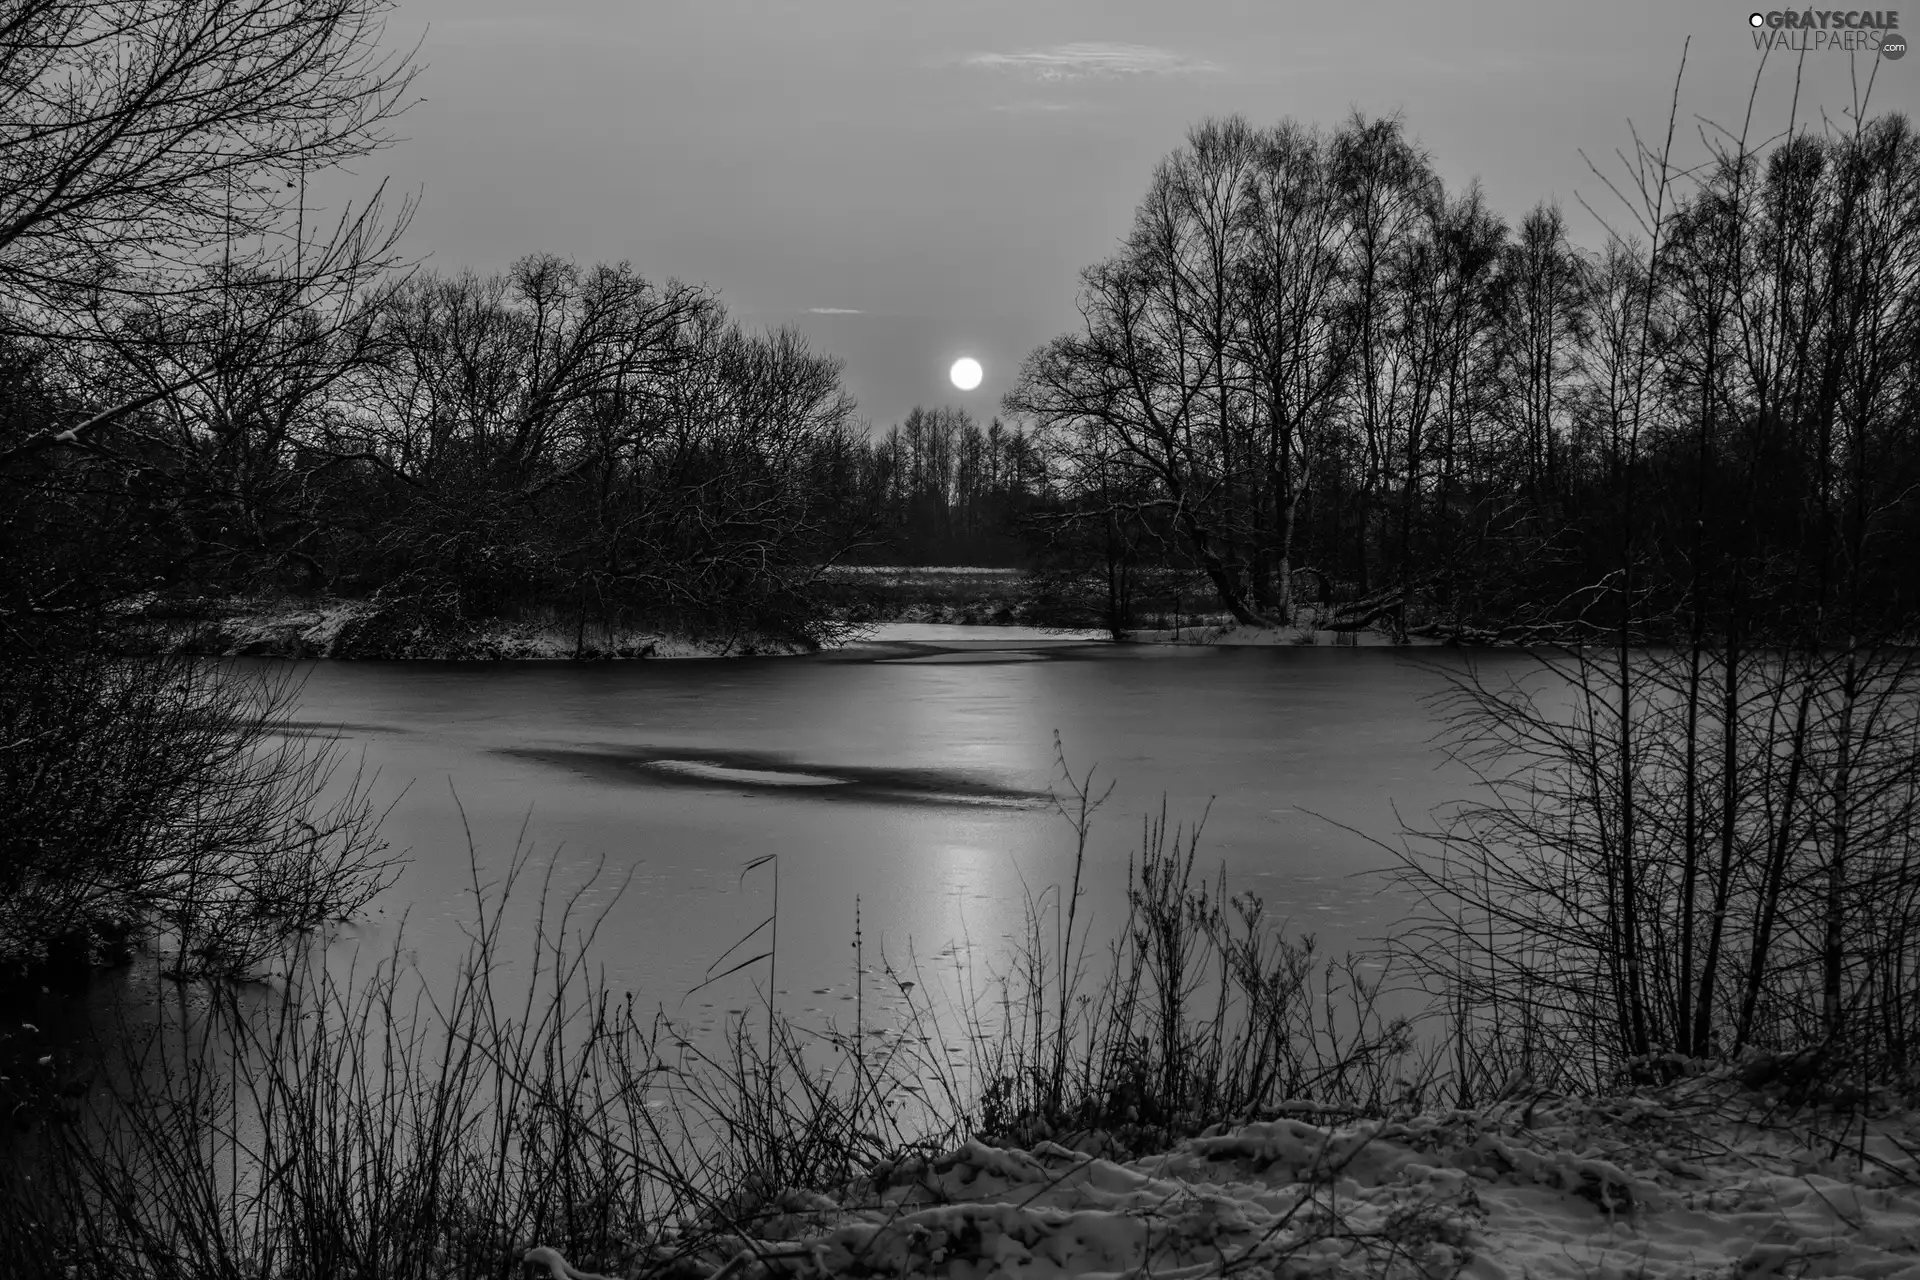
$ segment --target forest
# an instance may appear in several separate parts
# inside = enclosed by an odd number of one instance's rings
[[[1706,161],[1621,198],[1622,233],[1597,252],[1574,244],[1553,205],[1506,222],[1472,184],[1450,190],[1401,119],[1355,116],[1331,130],[1210,119],[1157,168],[1120,250],[1082,272],[1081,325],[1030,354],[1000,417],[936,405],[872,430],[841,386],[839,364],[791,330],[749,332],[708,288],[534,254],[497,278],[409,269],[395,247],[404,218],[365,209],[320,238],[278,179],[205,219],[200,257],[120,278],[156,246],[130,241],[114,267],[66,252],[100,237],[86,210],[12,220],[1,479],[9,491],[6,626],[15,638],[116,603],[268,592],[375,599],[454,619],[524,614],[821,637],[833,623],[820,575],[837,564],[977,564],[1063,571],[1086,581],[1095,621],[1129,629],[1142,582],[1175,573],[1241,625],[1287,625],[1304,606],[1345,627],[1476,641],[1571,637],[1614,627],[1626,598],[1645,637],[1737,608],[1755,626],[1902,634],[1914,599],[1915,433],[1917,143],[1905,117],[1884,114],[1843,135],[1802,130],[1764,149],[1724,140]],[[58,173],[11,177],[20,206]]]
[[[1351,623],[1484,639],[1559,636],[1612,627],[1626,605],[1649,637],[1704,608],[1720,628],[1730,608],[1780,627],[1909,635],[1914,594],[1916,317],[1920,315],[1920,151],[1908,120],[1890,113],[1841,134],[1800,129],[1764,148],[1718,134],[1706,159],[1688,166],[1649,146],[1613,186],[1618,234],[1598,253],[1569,243],[1561,212],[1542,204],[1509,225],[1471,184],[1450,192],[1400,120],[1353,117],[1329,133],[1289,122],[1261,131],[1236,118],[1205,123],[1156,172],[1123,248],[1083,273],[1082,326],[1032,354],[1008,406],[1037,428],[1056,501],[1092,532],[1082,540],[1119,567],[1175,556],[1208,577],[1222,607],[1242,624],[1285,623],[1300,602],[1339,603]]]

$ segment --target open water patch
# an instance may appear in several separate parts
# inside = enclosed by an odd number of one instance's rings
[[[821,765],[773,753],[656,747],[507,747],[498,753],[567,769],[598,779],[655,786],[726,790],[746,794],[775,794],[851,802],[962,807],[1035,808],[1051,803],[1049,794],[1013,787],[974,774],[927,768]]]

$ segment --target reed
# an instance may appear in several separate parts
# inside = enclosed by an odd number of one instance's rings
[[[211,985],[203,1008],[125,1044],[125,1059],[78,1113],[34,1128],[0,1198],[0,1264],[9,1274],[172,1278],[302,1276],[518,1276],[528,1249],[555,1248],[578,1268],[615,1274],[704,1275],[763,1236],[765,1225],[815,1194],[857,1203],[882,1171],[978,1137],[1013,1144],[1050,1136],[1106,1151],[1138,1150],[1216,1125],[1299,1109],[1368,1111],[1410,1101],[1408,1024],[1379,1013],[1380,985],[1349,964],[1322,964],[1310,940],[1287,941],[1257,899],[1195,876],[1199,831],[1151,820],[1131,872],[1126,925],[1102,954],[1078,905],[1097,798],[1091,772],[1074,779],[1062,760],[1061,808],[1078,842],[1073,884],[1028,901],[1026,939],[1006,965],[940,990],[911,956],[866,975],[864,949],[855,952],[856,980],[891,983],[901,998],[893,1026],[869,1026],[863,998],[852,1027],[806,1025],[767,1003],[703,1040],[605,986],[588,961],[617,893],[591,915],[523,841],[491,881],[475,853],[469,947],[450,982],[426,981],[397,947],[373,965],[345,965],[316,943],[268,989]],[[507,920],[532,917],[526,955],[509,955]],[[778,963],[773,944],[752,962]]]

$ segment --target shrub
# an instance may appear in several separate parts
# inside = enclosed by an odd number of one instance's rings
[[[0,665],[0,963],[17,979],[57,962],[89,964],[101,950],[144,938],[164,940],[174,948],[174,973],[243,973],[264,962],[290,936],[357,910],[385,885],[392,871],[361,776],[336,778],[342,759],[336,742],[309,737],[289,719],[296,686],[282,675],[182,658],[118,659],[90,654],[10,654]]]

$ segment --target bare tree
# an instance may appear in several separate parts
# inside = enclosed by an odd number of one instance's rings
[[[412,70],[408,55],[381,49],[388,0],[19,0],[0,22],[0,330],[15,338],[77,340],[123,354],[131,337],[121,326],[126,311],[185,305],[192,296],[271,295],[274,320],[310,308],[314,291],[349,299],[389,262],[404,215],[383,224],[377,199],[336,219],[331,233],[309,234],[308,179],[385,146],[391,121],[406,105]],[[110,404],[89,404],[78,422],[9,444],[0,461],[63,443],[203,382],[231,364],[176,367]]]
[[[1391,474],[1403,450],[1416,464],[1406,468],[1409,481],[1417,466],[1420,428],[1430,407],[1433,368],[1423,329],[1411,323],[1409,288],[1418,288],[1419,274],[1407,269],[1406,256],[1439,194],[1428,156],[1406,136],[1403,121],[1393,116],[1370,120],[1356,113],[1334,137],[1333,173],[1345,216],[1351,226],[1350,263],[1358,327],[1357,368],[1349,416],[1355,424],[1363,459],[1355,490],[1361,590],[1372,589],[1375,567],[1365,556],[1380,499],[1391,487]]]
[[[1357,328],[1347,289],[1346,258],[1351,230],[1332,194],[1329,145],[1325,138],[1290,121],[1260,135],[1258,159],[1247,181],[1243,212],[1246,238],[1238,356],[1247,369],[1265,474],[1264,552],[1254,585],[1256,602],[1281,622],[1290,620],[1299,511],[1321,450],[1328,446],[1340,398],[1348,384]]]
[[[1519,224],[1514,240],[1503,250],[1501,302],[1501,410],[1522,456],[1522,472],[1528,492],[1550,499],[1561,493],[1567,477],[1566,401],[1570,382],[1578,372],[1575,351],[1583,323],[1581,284],[1584,263],[1567,242],[1564,219],[1556,206],[1542,204],[1529,211]]]
[[[1343,375],[1345,340],[1334,296],[1342,231],[1328,213],[1330,194],[1317,141],[1291,127],[1266,138],[1236,117],[1205,123],[1158,169],[1122,253],[1083,273],[1083,332],[1058,339],[1031,355],[1007,408],[1031,418],[1044,430],[1078,437],[1103,464],[1079,486],[1085,493],[1124,494],[1131,518],[1157,517],[1211,582],[1221,604],[1238,622],[1264,626],[1287,616],[1287,595],[1271,582],[1274,571],[1290,578],[1291,523],[1306,482],[1308,438]],[[1115,482],[1126,473],[1146,483]]]

